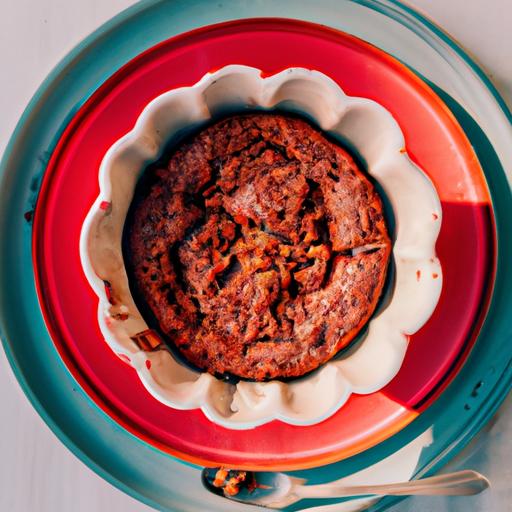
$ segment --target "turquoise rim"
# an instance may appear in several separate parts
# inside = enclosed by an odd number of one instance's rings
[[[197,25],[181,26],[178,13],[187,9],[190,15],[200,12],[204,0],[167,2],[150,0],[138,4],[121,13],[101,27],[74,49],[52,72],[39,88],[22,116],[8,145],[0,166],[0,283],[0,335],[11,366],[25,393],[42,418],[70,450],[97,473],[117,487],[150,506],[163,510],[177,510],[185,505],[158,490],[151,478],[154,465],[169,471],[169,477],[196,470],[152,448],[122,429],[95,406],[69,374],[58,357],[44,325],[36,298],[31,261],[31,229],[22,214],[34,207],[40,181],[50,154],[62,131],[76,111],[105,79],[136,54],[166,38]],[[499,237],[497,279],[490,310],[478,341],[466,365],[438,402],[403,431],[375,448],[341,463],[296,473],[313,481],[329,480],[329,474],[341,476],[365,467],[398,449],[432,425],[439,431],[439,441],[434,448],[425,451],[421,472],[432,473],[460,450],[494,413],[512,385],[512,355],[508,347],[511,324],[506,315],[510,297],[512,277],[505,275],[505,263],[511,259],[512,235],[506,231],[506,209],[511,199],[510,188],[499,157],[484,133],[458,103],[440,89],[434,86],[454,113],[470,138],[486,171],[495,209]],[[438,27],[409,7],[395,1],[360,1],[352,2],[380,13],[422,34],[427,39],[438,38],[448,45],[475,73],[510,123],[512,115],[492,84],[472,59]],[[228,1],[207,23],[254,16],[249,7]],[[277,15],[286,11],[300,19],[320,21],[307,16],[306,2],[297,2],[287,11],[273,8],[269,1],[257,15]],[[152,462],[139,464],[139,474],[126,474],[133,456],[148,458]],[[99,453],[106,445],[123,446],[110,461]],[[324,15],[339,8],[340,4],[326,0]],[[382,510],[397,500],[389,499],[380,502],[373,510]],[[452,425],[456,414],[468,416],[461,426]],[[24,339],[38,340],[30,352],[24,345]],[[479,395],[470,396],[479,381],[485,382]],[[89,434],[92,425],[102,433],[100,438]],[[58,395],[61,399],[50,405],[52,397]],[[175,16],[172,31],[169,16]],[[52,129],[43,129],[46,123],[52,123]],[[74,415],[69,415],[70,403],[74,408]],[[438,414],[448,408],[452,414]],[[194,22],[202,24],[199,13]],[[500,354],[501,360],[494,359],[493,354]],[[95,67],[86,65],[92,59]],[[50,368],[52,379],[47,379]],[[188,492],[197,492],[191,486]]]

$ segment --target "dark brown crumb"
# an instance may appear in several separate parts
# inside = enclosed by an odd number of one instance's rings
[[[126,228],[125,256],[129,263],[130,277],[157,320],[161,330],[191,363],[214,374],[229,374],[257,380],[294,377],[310,372],[331,358],[354,338],[374,311],[384,283],[391,247],[383,216],[382,203],[373,186],[346,152],[302,120],[275,114],[253,114],[225,119],[207,128],[176,150],[165,167],[151,171],[149,187],[139,189]]]
[[[246,488],[250,493],[256,488],[257,484],[255,478],[254,473],[240,470],[232,470],[223,468],[219,468],[216,472],[212,482],[211,482],[213,486],[220,489],[228,496],[234,496],[238,494],[242,488]]]

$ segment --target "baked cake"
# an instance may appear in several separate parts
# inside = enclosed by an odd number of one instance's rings
[[[314,370],[351,342],[374,312],[384,284],[391,248],[383,214],[382,203],[374,187],[348,153],[302,119],[284,115],[259,113],[229,117],[204,129],[178,147],[164,165],[149,169],[138,186],[126,224],[124,249],[131,286],[149,308],[166,338],[195,366],[216,375],[230,375],[257,380],[297,377]]]

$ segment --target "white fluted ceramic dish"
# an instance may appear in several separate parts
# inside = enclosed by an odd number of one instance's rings
[[[381,389],[396,375],[405,356],[409,336],[419,330],[431,315],[438,301],[442,286],[441,267],[435,253],[435,245],[442,221],[440,201],[430,180],[408,157],[401,129],[390,113],[375,101],[346,95],[337,84],[323,73],[302,68],[290,68],[265,79],[260,70],[248,66],[230,65],[205,76],[194,85],[169,91],[156,98],[145,107],[132,130],[113,145],[106,154],[99,169],[100,192],[84,223],[81,238],[81,259],[87,277],[99,299],[98,316],[102,333],[113,351],[131,362],[147,390],[158,400],[171,407],[182,409],[201,408],[210,420],[229,428],[246,429],[277,419],[290,424],[309,425],[317,423],[332,415],[346,402],[352,393],[369,394]],[[323,130],[355,147],[367,165],[369,174],[380,184],[391,204],[396,225],[393,247],[395,277],[385,301],[377,315],[372,319],[362,341],[346,354],[327,363],[306,377],[289,382],[272,381],[263,383],[241,381],[234,386],[207,373],[193,371],[177,361],[169,350],[142,351],[132,339],[149,328],[132,298],[124,265],[121,242],[124,223],[137,181],[147,164],[158,159],[173,137],[228,112],[249,109],[273,109],[303,113]],[[111,283],[108,292],[117,298],[113,306],[104,284]],[[436,278],[418,279],[418,273]]]

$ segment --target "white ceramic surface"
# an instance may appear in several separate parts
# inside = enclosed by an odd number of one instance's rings
[[[323,420],[341,407],[352,393],[367,394],[379,390],[397,374],[405,355],[409,335],[417,331],[428,319],[436,306],[442,286],[442,272],[435,254],[435,244],[441,223],[441,208],[435,189],[427,177],[407,156],[400,128],[389,112],[372,100],[346,96],[336,83],[320,72],[292,67],[265,79],[259,70],[245,66],[231,65],[206,75],[195,85],[172,90],[159,96],[144,108],[133,129],[108,150],[99,169],[100,194],[84,222],[81,239],[81,257],[86,276],[99,298],[98,318],[102,332],[111,348],[134,367],[146,388],[156,399],[169,406],[180,409],[201,408],[209,419],[228,428],[246,429],[277,419],[296,425],[310,425]],[[254,108],[277,109],[305,113],[322,129],[351,143],[366,162],[369,172],[381,185],[391,204],[396,224],[393,254],[395,276],[391,291],[370,323],[365,338],[345,355],[327,363],[309,376],[286,383],[275,381],[262,383],[242,381],[235,385],[222,381],[207,373],[196,372],[178,363],[169,350],[144,351],[131,339],[148,328],[131,296],[121,250],[122,231],[137,180],[146,165],[160,156],[166,143],[181,130],[196,126],[227,111]],[[110,283],[115,305],[110,303],[105,290],[104,280]]]

